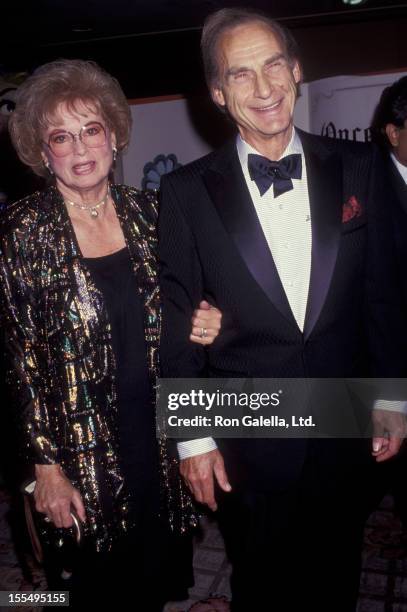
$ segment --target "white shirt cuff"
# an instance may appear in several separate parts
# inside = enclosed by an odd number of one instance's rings
[[[177,447],[180,460],[190,457],[198,455],[209,452],[217,448],[216,442],[210,437],[205,437],[207,438],[196,439],[184,442],[177,443]]]
[[[407,402],[399,400],[375,400],[373,410],[382,410],[393,411],[402,413],[407,414]]]

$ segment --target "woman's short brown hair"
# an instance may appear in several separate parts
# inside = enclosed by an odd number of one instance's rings
[[[47,129],[58,105],[65,102],[73,111],[78,100],[98,109],[110,130],[116,134],[116,146],[120,151],[128,144],[131,128],[131,115],[128,103],[118,81],[92,61],[74,60],[57,60],[39,67],[17,90],[16,107],[9,120],[9,128],[12,141],[20,159],[38,175],[43,176],[47,174],[41,157],[42,147],[42,132]]]

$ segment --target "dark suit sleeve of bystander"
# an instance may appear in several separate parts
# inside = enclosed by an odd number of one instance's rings
[[[371,360],[371,375],[380,378],[399,378],[407,376],[407,317],[402,302],[402,291],[399,278],[393,226],[389,198],[386,188],[383,160],[376,148],[372,146],[372,160],[369,177],[368,210],[368,251],[366,277],[366,286],[368,330]],[[386,386],[386,397],[392,399],[388,394],[392,385]]]

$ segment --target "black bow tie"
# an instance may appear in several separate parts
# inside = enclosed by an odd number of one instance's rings
[[[292,178],[301,179],[302,173],[302,162],[300,154],[291,154],[277,161],[272,161],[265,157],[255,154],[248,154],[248,167],[251,179],[255,181],[261,196],[269,189],[272,184],[274,189],[274,197],[277,197],[283,193],[293,189]]]

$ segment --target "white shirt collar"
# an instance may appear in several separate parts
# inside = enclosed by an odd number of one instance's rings
[[[393,153],[390,154],[390,155],[396,167],[404,181],[407,185],[407,166],[404,165],[399,162]]]
[[[248,155],[251,153],[262,155],[257,150],[245,141],[243,139],[239,133],[236,139],[236,143],[239,159],[242,167],[247,168],[248,166]],[[292,135],[290,141],[280,157],[278,158],[280,159],[286,155],[298,153],[303,155],[303,149],[301,141],[299,136],[297,132],[293,126]]]

